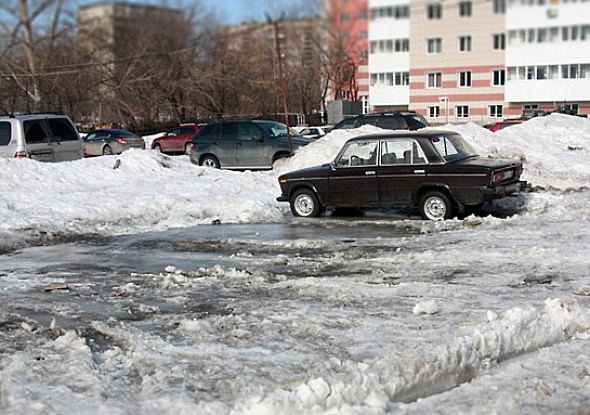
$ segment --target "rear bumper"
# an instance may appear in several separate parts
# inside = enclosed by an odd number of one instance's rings
[[[519,181],[514,183],[508,184],[509,185],[498,186],[491,188],[488,187],[480,189],[482,194],[487,198],[489,197],[493,198],[511,194],[513,193],[525,191],[527,186],[527,181]]]

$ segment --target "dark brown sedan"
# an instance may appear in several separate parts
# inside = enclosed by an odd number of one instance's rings
[[[449,131],[431,131],[407,131],[357,137],[347,141],[333,162],[322,166],[290,172],[278,177],[282,193],[276,200],[290,203],[291,210],[295,216],[308,217],[318,216],[325,208],[351,208],[419,206],[423,219],[440,220],[453,218],[461,209],[468,212],[477,210],[486,202],[497,199],[525,190],[526,182],[519,180],[523,170],[521,161],[479,157],[470,145],[457,133]]]

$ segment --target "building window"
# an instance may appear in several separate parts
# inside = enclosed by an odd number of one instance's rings
[[[349,18],[349,14],[347,13],[342,13],[341,16],[341,22],[344,23],[348,22],[350,20]]]
[[[441,88],[442,86],[442,72],[435,72],[433,73],[427,73],[426,76],[426,88]]]
[[[488,108],[488,116],[491,118],[502,118],[503,116],[503,106],[501,105],[489,105]]]
[[[468,118],[469,116],[469,107],[466,105],[462,105],[460,106],[456,106],[455,109],[456,118]]]
[[[471,81],[471,75],[472,75],[471,71],[462,71],[458,72],[458,87],[463,87],[463,88],[472,86]]]
[[[505,84],[505,71],[506,70],[503,69],[499,70],[493,70],[491,74],[491,85],[494,86],[504,86]]]
[[[390,72],[386,73],[375,73],[371,74],[370,79],[370,86],[374,87],[387,86],[405,86],[409,85],[409,72]]]
[[[471,17],[472,15],[472,2],[470,1],[460,1],[458,6],[459,16],[462,17]]]
[[[370,112],[370,108],[369,97],[367,96],[363,96],[361,97],[362,103],[362,110],[363,114],[367,114]]]
[[[442,5],[439,3],[435,3],[433,4],[427,4],[426,9],[427,19],[432,20],[437,20],[442,18]]]
[[[409,39],[396,39],[395,42],[395,52],[408,52],[409,50]]]
[[[426,53],[429,54],[440,54],[442,50],[442,39],[440,38],[434,38],[432,39],[427,39],[426,44]]]
[[[359,39],[364,40],[368,39],[367,38],[367,32],[365,31],[361,31],[359,34]]]
[[[359,55],[361,61],[367,61],[368,59],[368,52],[366,50],[362,50]]]
[[[470,52],[471,50],[471,36],[460,36],[458,39],[458,44],[459,52]]]
[[[492,10],[494,14],[505,14],[506,10],[506,0],[492,0]]]
[[[427,109],[427,113],[429,118],[438,118],[440,115],[440,107],[438,106],[429,106]]]
[[[505,50],[505,34],[496,34],[492,35],[492,49],[495,50]]]

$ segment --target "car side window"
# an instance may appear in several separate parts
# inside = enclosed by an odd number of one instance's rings
[[[255,125],[251,123],[240,123],[238,129],[238,136],[240,141],[259,141],[263,138],[263,134],[262,130]]]
[[[176,129],[169,131],[167,134],[167,136],[178,136],[180,133],[180,129]]]
[[[25,139],[26,143],[31,144],[36,144],[50,141],[47,133],[41,124],[40,120],[32,120],[30,121],[26,121],[23,123],[25,134]]]
[[[48,120],[50,127],[52,131],[52,135],[51,142],[73,141],[78,141],[78,136],[77,132],[73,129],[72,125],[66,119],[50,118]]]
[[[407,125],[406,121],[403,117],[398,115],[392,116],[384,116],[379,119],[378,126],[384,129],[395,129],[393,130],[402,129],[406,129]]]
[[[201,140],[218,140],[220,136],[220,124],[209,124],[201,129],[199,133],[198,138]]]
[[[342,153],[336,163],[337,168],[338,167],[373,166],[377,164],[377,142],[355,142],[349,144]]]
[[[397,165],[420,164],[425,164],[425,156],[420,146],[413,140],[393,140],[389,141],[383,141],[381,147],[381,165]]]
[[[11,139],[12,132],[11,123],[9,122],[0,122],[0,145],[7,145],[10,143]]]
[[[229,123],[225,123],[221,124],[221,139],[224,140],[237,140],[238,138],[238,124],[234,122],[227,122]]]

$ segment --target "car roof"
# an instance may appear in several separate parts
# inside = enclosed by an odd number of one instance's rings
[[[355,137],[347,141],[355,141],[380,140],[384,139],[399,138],[415,138],[417,139],[422,138],[429,139],[443,135],[460,134],[454,131],[446,130],[418,130],[414,131],[402,130],[392,130],[391,132],[374,134],[363,135]]]

